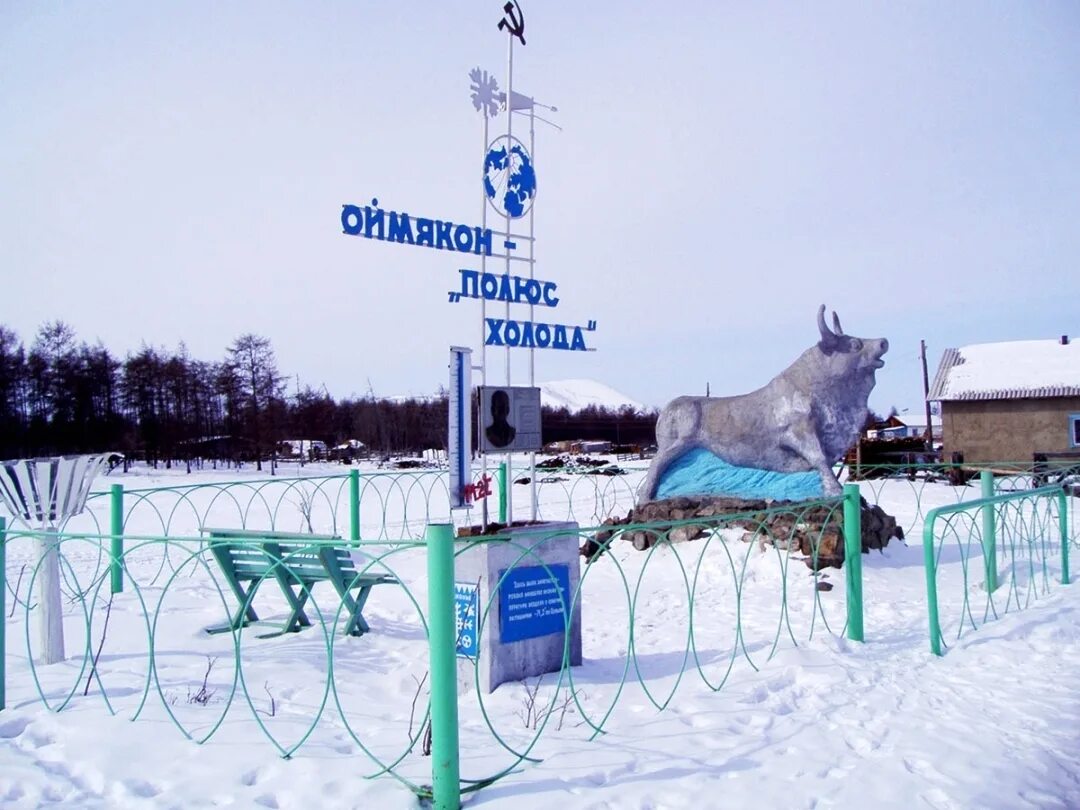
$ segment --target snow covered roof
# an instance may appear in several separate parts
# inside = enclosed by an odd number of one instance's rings
[[[1063,345],[1059,340],[1030,340],[983,344],[947,349],[943,355],[928,397],[932,400],[980,400],[1080,396],[1080,343],[1071,342]]]
[[[926,425],[926,415],[918,414],[911,416],[897,416],[896,418],[903,423],[904,426],[911,428],[918,428],[925,429]],[[931,425],[934,427],[941,427],[942,423],[941,415],[931,414]]]

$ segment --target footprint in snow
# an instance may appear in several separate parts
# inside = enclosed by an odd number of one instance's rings
[[[849,749],[859,756],[865,757],[883,754],[882,750],[882,742],[879,740],[856,736],[845,739],[845,743]]]
[[[132,795],[142,798],[152,798],[162,793],[161,787],[145,780],[135,778],[133,779],[127,779],[122,782],[123,787]]]
[[[23,798],[26,794],[22,786],[18,784],[12,784],[4,790],[0,790],[0,802],[14,802],[19,799]]]
[[[37,730],[31,727],[27,727],[19,736],[20,742],[25,741],[24,748],[39,749],[52,744],[56,741],[54,735],[48,732]]]
[[[921,794],[920,798],[930,807],[936,810],[960,810],[960,806],[956,803],[942,790],[938,788],[933,788]]]
[[[0,739],[10,739],[20,736],[26,729],[30,722],[28,718],[14,718],[0,723]]]
[[[904,757],[903,762],[906,769],[911,773],[921,778],[932,779],[939,781],[944,781],[945,777],[928,761],[908,757]]]
[[[240,780],[243,785],[248,786],[253,786],[259,781],[259,769],[252,769],[242,774]]]

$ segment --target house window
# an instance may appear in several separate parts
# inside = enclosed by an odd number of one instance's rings
[[[1071,414],[1069,418],[1069,426],[1070,446],[1075,448],[1080,447],[1080,414]]]

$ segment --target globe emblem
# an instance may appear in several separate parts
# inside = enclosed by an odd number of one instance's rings
[[[536,191],[536,176],[530,156],[520,141],[510,136],[503,136],[493,141],[489,147],[484,162],[484,188],[488,200],[499,214],[512,218],[520,218],[530,210]]]

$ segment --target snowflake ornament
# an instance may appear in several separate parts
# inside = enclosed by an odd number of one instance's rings
[[[471,82],[470,86],[472,103],[475,109],[482,112],[489,118],[495,117],[498,113],[502,103],[502,94],[498,94],[498,84],[496,78],[478,67],[471,70],[469,74]]]

